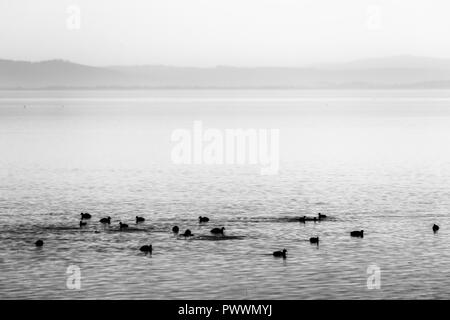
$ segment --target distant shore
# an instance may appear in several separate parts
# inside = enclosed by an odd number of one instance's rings
[[[231,86],[227,87],[219,86],[140,86],[136,86],[81,86],[71,87],[59,86],[37,87],[0,87],[0,91],[50,91],[48,90],[63,91],[67,90],[74,91],[84,90],[87,91],[96,91],[100,90],[111,91],[117,91],[134,90],[138,91],[165,90],[300,90],[368,90],[372,91],[381,90],[450,90],[450,82],[442,85],[425,85],[419,83],[415,85],[382,86],[373,86],[369,85],[365,86],[345,86],[311,87],[289,86],[243,86],[237,87]]]

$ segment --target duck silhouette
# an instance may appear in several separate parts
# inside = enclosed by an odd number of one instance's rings
[[[364,232],[364,230],[359,230],[361,231],[354,231],[350,232],[350,235],[353,237],[361,237],[362,239]]]
[[[286,258],[286,255],[287,251],[288,250],[284,249],[281,251],[277,251],[273,252],[273,256],[276,257],[281,257]]]
[[[143,222],[145,221],[145,218],[137,216],[136,217],[136,223]]]
[[[200,223],[209,222],[209,218],[207,217],[205,217],[199,216],[199,221]]]
[[[119,226],[120,230],[125,229],[129,227],[128,225],[121,222],[119,222]]]
[[[40,239],[36,241],[35,244],[36,247],[42,247],[44,244],[43,240],[40,240]]]
[[[432,229],[435,234],[440,228],[438,225],[434,224],[433,225]]]
[[[312,217],[302,216],[304,217],[300,217],[299,220],[301,223],[305,223],[307,221],[312,221],[316,222],[316,221],[320,220],[320,219],[316,217]]]
[[[223,236],[225,228],[226,227],[223,227],[219,228],[215,228],[210,231],[213,234],[222,234]]]
[[[88,213],[80,213],[82,221],[84,219],[90,219],[92,216]]]
[[[318,216],[319,220],[322,220],[327,218],[327,215],[319,213],[318,212]]]
[[[100,219],[99,222],[107,224],[110,224],[111,221],[111,217],[108,216],[108,217]]]
[[[318,244],[319,242],[319,237],[311,237],[309,240],[311,244]]]
[[[182,234],[182,236],[187,237],[193,236],[192,232],[188,229]]]
[[[152,246],[151,244],[149,245],[145,245],[140,248],[140,251],[143,252],[147,253],[152,254]]]
[[[178,226],[174,226],[172,229],[173,234],[174,233],[178,233],[179,231],[179,227]]]

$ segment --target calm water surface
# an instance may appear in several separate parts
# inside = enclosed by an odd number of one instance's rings
[[[1,91],[0,99],[0,299],[98,299],[311,299],[450,298],[450,147],[450,91],[226,91],[163,90],[159,91]],[[202,165],[174,165],[171,161],[171,133],[178,128],[192,129],[193,120],[201,120],[205,127],[222,129],[233,128],[280,129],[280,170],[278,175],[260,176],[258,166]],[[373,263],[381,269],[381,289],[367,289],[367,267]],[[66,285],[69,265],[81,267],[81,290],[69,290]],[[323,212],[332,218],[328,221],[301,224],[292,218]],[[196,237],[186,240],[172,235],[171,228],[175,224],[192,230]],[[229,238],[219,241],[209,236],[209,229],[224,225]],[[90,212],[93,217],[86,228],[78,228],[80,212]],[[153,243],[154,255],[146,256],[137,249],[147,243]],[[272,251],[288,249],[288,259],[272,258]],[[349,231],[365,229],[364,239],[350,238]],[[111,227],[103,227],[96,221],[105,216],[112,216]],[[118,231],[119,220],[130,224],[130,231]],[[209,224],[198,225],[198,215],[210,216]],[[320,246],[312,245],[306,240],[313,236],[320,236]],[[146,217],[146,222],[135,226],[135,215]],[[33,242],[40,238],[46,242],[43,248],[36,248]],[[436,235],[430,230],[434,222],[442,227]]]

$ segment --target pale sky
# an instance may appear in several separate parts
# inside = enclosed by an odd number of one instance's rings
[[[274,0],[51,0],[0,0],[0,58],[37,61],[58,58],[91,65],[138,64],[158,64],[182,66],[208,66],[223,65],[246,66],[299,66],[317,63],[347,61],[355,59],[407,54],[412,55],[450,58],[450,1],[446,0]],[[67,11],[70,5],[80,9],[79,29],[77,24],[76,13]]]

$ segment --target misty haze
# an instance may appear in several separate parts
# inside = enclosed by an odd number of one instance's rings
[[[1,0],[0,5],[0,283],[0,299],[235,299],[239,300],[306,299],[449,299],[450,189],[450,55],[448,3],[444,1],[375,1],[213,0],[55,1]]]

